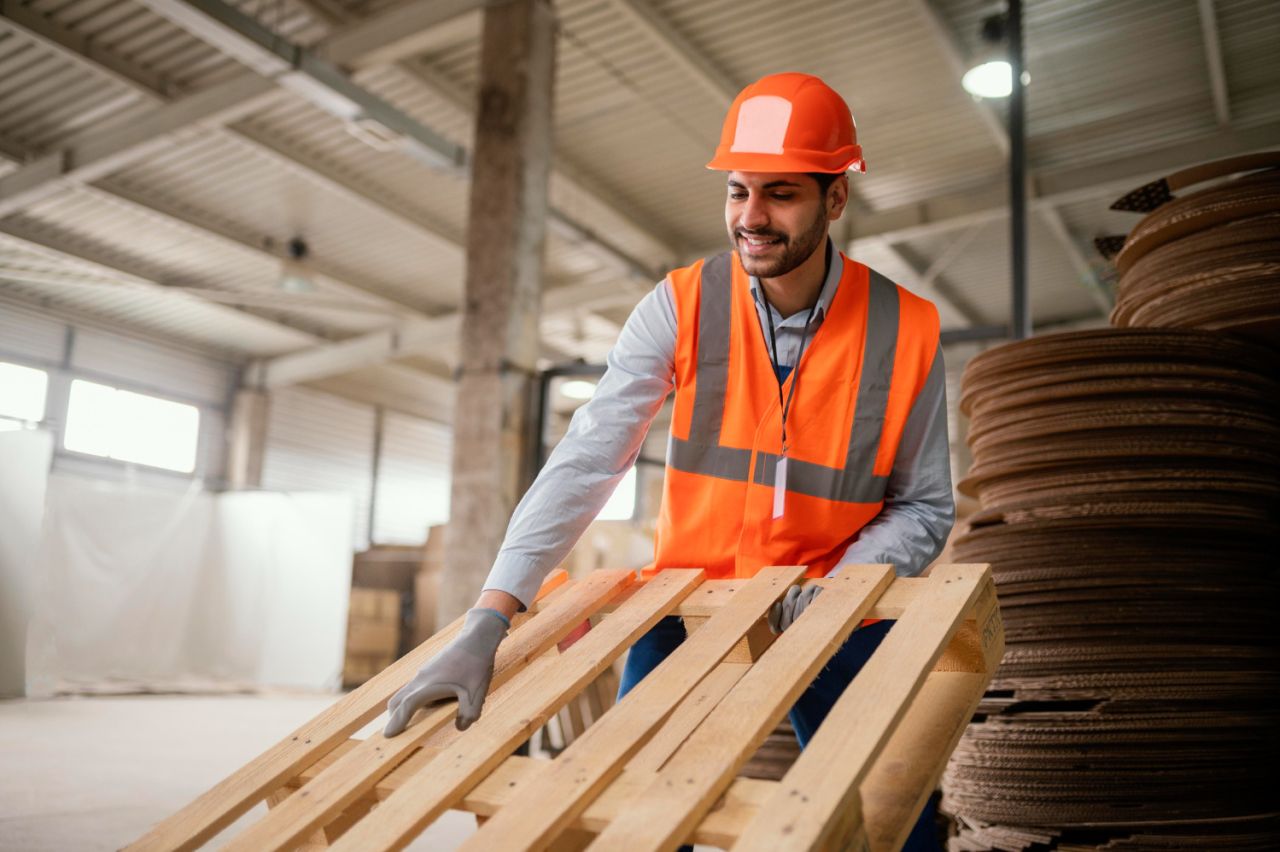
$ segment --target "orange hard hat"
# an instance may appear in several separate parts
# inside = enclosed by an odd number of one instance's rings
[[[781,73],[764,77],[743,89],[730,107],[723,126],[720,144],[706,168],[725,171],[842,173],[848,170],[866,171],[861,149],[856,140],[856,128],[849,108],[841,96],[816,76],[799,73]]]

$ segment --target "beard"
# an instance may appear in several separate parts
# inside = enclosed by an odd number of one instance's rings
[[[749,230],[742,228],[730,228],[729,234],[732,246],[747,273],[758,278],[772,279],[787,274],[801,265],[821,246],[827,232],[827,219],[824,207],[819,205],[814,218],[809,225],[796,235],[770,229]],[[777,240],[781,250],[767,257],[754,257],[741,250],[740,244],[747,236]]]

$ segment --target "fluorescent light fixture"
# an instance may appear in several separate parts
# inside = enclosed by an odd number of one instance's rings
[[[563,382],[559,388],[561,395],[569,399],[578,400],[586,400],[592,398],[597,385],[593,382],[577,379]]]

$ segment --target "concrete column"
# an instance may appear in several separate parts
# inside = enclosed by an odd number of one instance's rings
[[[226,480],[229,488],[235,490],[256,488],[261,486],[269,407],[269,397],[265,391],[243,388],[236,391],[232,404],[230,421],[227,430],[228,451]]]
[[[478,107],[473,155],[467,247],[467,265],[453,449],[451,515],[445,538],[445,564],[438,603],[438,624],[447,623],[474,603],[501,543],[511,513],[528,483],[526,473],[534,439],[532,431],[543,251],[551,148],[552,95],[555,57],[555,18],[547,0],[514,0],[485,6]]]

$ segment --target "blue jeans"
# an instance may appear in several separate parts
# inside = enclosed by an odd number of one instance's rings
[[[856,630],[791,708],[789,716],[801,749],[805,747],[847,686],[870,657],[893,625],[890,620]],[[619,700],[679,646],[687,636],[682,620],[676,616],[667,616],[632,646],[626,659],[618,693]],[[909,852],[937,852],[941,847],[936,837],[935,820],[936,807],[931,799],[925,806],[903,848]]]

